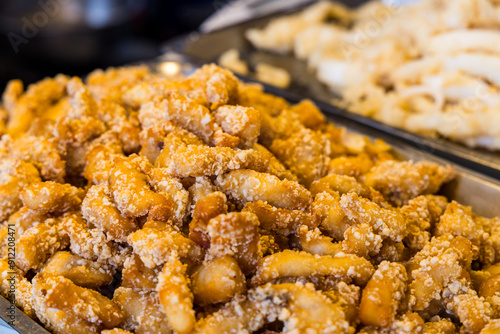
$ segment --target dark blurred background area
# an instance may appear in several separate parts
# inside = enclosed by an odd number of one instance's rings
[[[20,78],[26,84],[60,73],[82,76],[96,68],[105,68],[109,66],[117,66],[145,59],[150,59],[159,55],[162,43],[174,37],[197,29],[201,22],[213,13],[222,2],[211,0],[188,0],[174,1],[152,0],[0,0],[0,89],[3,90],[9,79]]]
[[[105,68],[111,66],[118,66],[156,57],[160,54],[162,45],[168,40],[197,29],[202,22],[217,10],[226,5],[231,5],[235,0],[47,0],[0,0],[0,91],[3,91],[8,80],[19,78],[27,85],[48,76],[53,76],[58,73],[73,75],[84,76],[95,68]],[[343,1],[351,6],[358,5],[362,0]]]

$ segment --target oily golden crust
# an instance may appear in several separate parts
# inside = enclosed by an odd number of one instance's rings
[[[216,185],[220,187],[222,191],[232,199],[241,204],[260,200],[265,201],[274,206],[292,210],[296,209],[303,210],[309,206],[311,199],[311,195],[309,191],[296,182],[285,180],[280,180],[275,176],[246,169],[232,171],[220,176],[216,180]]]
[[[11,214],[20,209],[22,205],[22,201],[20,197],[20,192],[30,184],[37,181],[41,181],[38,171],[32,164],[24,162],[18,159],[2,159],[0,162],[0,221],[6,220]]]
[[[257,286],[277,279],[281,277],[324,276],[332,276],[340,278],[343,280],[352,281],[359,285],[364,285],[374,272],[373,267],[368,260],[351,255],[339,254],[335,257],[327,256],[317,256],[303,252],[296,252],[288,250],[265,257],[261,260],[257,267],[257,271],[251,282],[252,286]]]
[[[406,270],[404,266],[398,263],[394,263],[383,261],[379,266],[377,270],[367,284],[363,291],[361,301],[359,307],[359,317],[361,322],[365,325],[384,328],[389,327],[394,321],[401,301],[404,298],[407,278]]]
[[[41,214],[60,214],[71,211],[79,211],[84,195],[84,190],[70,185],[71,184],[63,184],[50,181],[45,182],[33,182],[21,192],[21,198],[25,206],[30,210],[36,211]]]
[[[256,215],[249,212],[232,212],[227,214],[221,214],[209,220],[207,227],[207,231],[210,238],[210,247],[207,253],[209,257],[218,257],[226,255],[230,255],[234,257],[245,274],[248,274],[253,272],[257,263],[261,258],[262,254],[259,249],[260,235],[258,231],[259,221]]]
[[[128,236],[128,241],[133,248],[135,253],[139,255],[141,259],[148,268],[153,268],[164,263],[172,256],[177,256],[181,258],[188,258],[194,263],[202,261],[203,254],[200,246],[191,240],[185,237],[170,224],[156,221],[148,221],[141,229],[133,233]]]
[[[174,257],[169,257],[158,277],[158,284],[156,288],[158,294],[159,302],[164,312],[167,316],[169,323],[176,332],[180,334],[187,334],[191,332],[195,323],[195,313],[193,309],[193,294],[189,288],[190,280],[186,276],[186,265],[183,265],[179,260]]]
[[[203,306],[210,304],[223,303],[229,300],[237,294],[242,294],[246,292],[246,279],[238,264],[234,258],[228,255],[226,255],[204,262],[196,268],[191,276],[192,284],[192,289],[196,303]]]
[[[148,176],[144,173],[152,167],[146,159],[136,156],[128,159],[117,164],[110,172],[109,178],[110,190],[117,208],[124,215],[133,218],[147,216],[151,219],[155,219],[163,221],[167,221],[171,215],[172,207],[172,200],[163,194],[155,192],[151,189]]]
[[[84,199],[82,206],[82,215],[88,222],[101,229],[109,237],[113,240],[119,242],[126,242],[128,235],[139,228],[137,222],[132,218],[122,215],[113,202],[111,198],[111,193],[109,188],[105,185],[100,185],[96,186],[92,186],[88,191]]]
[[[500,313],[498,262],[500,258],[500,219],[477,216],[471,209],[432,194],[453,175],[452,169],[425,162],[398,162],[386,144],[329,124],[310,100],[292,106],[282,99],[263,92],[256,84],[241,84],[228,72],[210,64],[187,78],[166,79],[141,67],[92,72],[85,84],[77,78],[51,78],[23,92],[20,82],[10,84],[0,110],[0,134],[17,127],[26,129],[3,136],[0,145],[0,212],[0,255],[1,294],[9,296],[8,272],[14,272],[16,304],[55,333],[205,333],[356,333],[455,333],[479,333],[484,328],[491,331]],[[9,259],[9,241],[17,240],[16,260]]]
[[[405,204],[411,199],[420,195],[433,194],[437,192],[443,183],[448,182],[454,178],[455,174],[453,166],[441,166],[435,163],[429,162],[399,162],[391,160],[386,160],[377,164],[366,174],[362,178],[363,182],[379,191],[392,202],[397,205],[401,205]]]
[[[244,212],[250,212],[256,215],[260,223],[260,228],[266,231],[276,233],[282,234],[286,236],[296,232],[298,228],[302,225],[306,226],[310,228],[315,228],[319,223],[318,219],[314,219],[312,215],[301,210],[291,210],[274,207],[262,201],[258,201],[254,202],[247,202],[242,210]]]

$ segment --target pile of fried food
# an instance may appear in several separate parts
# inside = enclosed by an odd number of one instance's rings
[[[339,103],[350,110],[390,125],[431,136],[441,136],[470,146],[500,151],[500,4],[497,0],[420,0],[404,6],[394,0],[394,6],[387,6],[378,1],[371,1],[355,10],[348,9],[340,4],[326,1],[320,2],[299,13],[272,20],[265,29],[252,29],[246,32],[248,38],[257,48],[282,53],[293,53],[297,58],[305,60],[320,80],[326,84],[341,97]]]
[[[160,333],[281,333],[495,333],[500,327],[500,219],[477,216],[467,207],[436,194],[442,184],[454,178],[454,168],[429,162],[397,161],[386,143],[349,132],[328,122],[308,99],[292,106],[283,99],[263,92],[258,85],[240,83],[230,71],[207,64],[188,77],[180,80],[165,79],[142,66],[93,71],[85,80],[59,75],[29,86],[25,92],[19,80],[10,82],[3,96],[4,125],[0,145],[1,292],[53,333],[89,334]]]

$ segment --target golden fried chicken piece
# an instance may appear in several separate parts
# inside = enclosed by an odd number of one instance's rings
[[[356,224],[365,223],[371,225],[376,233],[384,237],[389,238],[394,241],[401,242],[406,235],[406,229],[407,223],[403,216],[397,212],[379,207],[377,204],[359,196],[354,192],[342,195],[340,204],[347,217]]]
[[[159,155],[161,154],[165,145],[164,141],[171,132],[177,132],[182,131],[180,127],[175,126],[172,122],[163,121],[158,124],[155,124],[147,129],[143,129],[140,134],[140,139],[141,149],[139,155],[147,157],[151,164],[154,164]],[[200,145],[202,142],[200,139]]]
[[[199,266],[195,268],[191,276],[193,293],[196,304],[203,306],[205,305],[226,302],[236,295],[246,293],[246,279],[238,264],[234,258],[228,255],[224,256],[205,261]]]
[[[259,144],[255,144],[252,148],[263,155],[265,159],[269,161],[269,164],[265,172],[276,176],[282,180],[299,181],[298,180],[297,176],[288,169],[267,149],[263,146]]]
[[[139,227],[135,219],[122,215],[121,213],[113,202],[110,189],[104,184],[100,185],[92,186],[88,191],[82,204],[82,215],[88,222],[100,229],[111,239],[117,242],[127,242],[127,236],[137,230]]]
[[[125,160],[125,156],[119,143],[117,138],[112,134],[110,140],[104,144],[97,144],[85,154],[85,165],[83,175],[90,183],[97,185],[104,184],[108,184],[109,180],[109,175],[114,166]]]
[[[262,201],[258,201],[254,202],[247,202],[241,212],[250,212],[256,215],[260,222],[260,228],[268,232],[278,233],[287,236],[296,232],[298,228],[302,225],[312,228],[318,227],[319,219],[314,219],[312,215],[301,210],[291,210],[274,207]]]
[[[260,112],[250,107],[225,105],[214,110],[215,121],[220,125],[224,132],[236,137],[240,138],[240,142],[239,147],[244,149],[253,147],[256,143],[260,134],[261,120]]]
[[[172,255],[165,264],[162,271],[159,275],[157,289],[160,304],[164,312],[167,316],[169,323],[176,332],[180,334],[186,334],[191,332],[195,324],[195,313],[193,309],[193,294],[189,287],[190,281],[186,274],[186,266]]]
[[[435,163],[426,161],[413,163],[413,162],[404,161],[400,162],[391,160],[386,160],[375,165],[367,174],[363,175],[361,179],[365,184],[374,188],[379,191],[389,200],[396,205],[400,206],[407,203],[411,199],[420,195],[433,194],[437,192],[443,183],[451,181],[455,176],[455,171],[453,166],[441,166]]]
[[[91,289],[97,289],[111,283],[113,279],[114,271],[109,268],[103,267],[98,263],[85,259],[79,256],[66,251],[59,251],[52,255],[42,268],[40,272],[44,277],[61,276],[70,280],[75,284],[79,286]]]
[[[16,266],[26,272],[31,269],[39,269],[43,266],[47,259],[59,250],[63,249],[68,246],[69,240],[59,220],[49,219],[44,222],[31,227],[17,240],[16,247],[16,259],[15,257]]]
[[[342,251],[342,246],[338,243],[333,242],[332,238],[322,235],[319,229],[315,228],[311,230],[305,225],[301,225],[297,232],[302,250],[312,254],[323,255],[327,255],[334,256]]]
[[[341,156],[331,159],[329,163],[328,170],[328,174],[333,174],[346,175],[354,177],[357,179],[362,175],[368,173],[374,164],[372,160],[368,154],[364,153],[354,156]]]
[[[312,204],[311,212],[313,219],[319,221],[319,227],[336,240],[343,240],[345,231],[353,224],[345,214],[340,204],[340,196],[337,194],[333,194],[326,192],[316,195]]]
[[[289,104],[284,98],[263,92],[263,85],[252,83],[244,83],[240,82],[238,88],[238,95],[236,104],[254,108],[261,112],[261,114],[266,114],[272,116],[277,116],[285,109],[289,108]]]
[[[107,328],[113,328],[119,325],[123,318],[121,310],[110,300],[96,291],[77,286],[68,279],[61,276],[46,276],[39,274],[33,280],[34,299],[35,297],[37,307],[35,309],[38,317],[47,320],[51,326],[58,327],[63,324],[54,324],[49,317],[51,313],[58,313],[60,312],[70,314],[82,322],[86,322],[89,326],[93,325],[100,329]],[[70,323],[65,324],[70,326]]]
[[[9,114],[7,125],[7,131],[11,136],[16,137],[21,135],[28,130],[32,120],[35,116],[43,116],[44,112],[53,104],[63,97],[65,94],[68,77],[59,75],[54,78],[47,78],[29,86],[26,92],[22,93],[23,88],[22,83],[18,81],[14,81],[9,84],[3,97],[4,106],[7,110]]]
[[[119,268],[123,267],[123,263],[130,254],[130,248],[122,246],[108,239],[105,233],[97,228],[90,228],[80,214],[72,214],[62,218],[61,226],[70,239],[70,248],[73,253],[89,260],[95,261],[102,265],[110,266],[114,268]]]
[[[139,255],[133,253],[130,257],[126,259],[122,273],[122,282],[121,286],[127,288],[132,288],[133,290],[138,292],[145,291],[149,292],[156,291],[156,287],[158,283],[158,276],[161,271],[162,267],[158,266],[153,268],[148,268],[141,259]]]
[[[303,128],[285,139],[274,139],[268,149],[286,166],[298,177],[299,181],[307,187],[314,181],[322,177],[326,174],[329,161],[329,145],[325,138],[320,132],[316,132],[309,129]]]
[[[38,171],[32,164],[21,161],[23,160],[6,158],[0,160],[0,221],[3,222],[12,214],[22,207],[22,201],[20,197],[20,192],[30,184],[33,182],[41,181]]]
[[[207,228],[210,219],[214,218],[221,214],[227,214],[228,209],[226,196],[221,192],[212,192],[199,199],[194,206],[192,216],[192,220],[189,225],[189,238],[197,243],[205,249],[208,249],[210,245],[210,237]]]
[[[149,220],[144,224],[143,228],[133,233],[128,236],[128,242],[133,248],[135,253],[139,255],[141,259],[147,267],[151,269],[163,264],[172,256],[177,256],[182,259],[187,259],[194,263],[201,262],[204,255],[200,246],[193,241],[185,237],[172,226],[171,224],[167,223]]]
[[[157,333],[173,334],[173,331],[164,312],[162,311],[158,301],[158,297],[156,293],[142,294],[129,288],[120,287],[114,291],[113,301],[122,311],[124,315],[124,320],[121,325],[124,329],[135,332],[136,334]]]
[[[358,285],[364,285],[369,279],[373,273],[374,269],[370,262],[363,258],[352,255],[338,254],[334,257],[325,255],[325,256],[314,255],[304,252],[297,252],[289,250],[285,250],[263,258],[258,264],[256,273],[251,280],[251,286],[257,286],[284,277],[332,276],[348,282],[353,282]]]
[[[293,210],[302,210],[306,208],[310,205],[311,197],[310,192],[295,181],[281,180],[277,177],[269,174],[256,172],[252,170],[241,169],[232,171],[218,177],[215,182],[225,194],[238,203],[242,205],[248,202],[252,202],[260,200],[268,202],[271,206]]]
[[[4,135],[0,141],[0,158],[4,159],[8,157],[22,160],[26,162],[31,163],[39,170],[43,179],[55,181],[60,183],[64,183],[64,178],[66,174],[65,152],[58,144],[57,140],[53,138],[48,138],[26,135],[13,139],[8,135]]]
[[[292,106],[289,110],[297,115],[300,122],[307,128],[314,130],[320,130],[322,126],[326,123],[326,118],[312,101],[308,99],[305,99]]]
[[[149,183],[149,179],[146,174],[152,167],[148,160],[143,157],[132,155],[129,159],[119,162],[110,172],[109,178],[110,190],[116,206],[123,215],[133,218],[141,217],[147,215],[149,219],[155,219],[163,221],[167,221],[172,214],[172,200],[164,194],[158,193],[153,191]]]
[[[63,184],[50,181],[44,182],[34,182],[21,191],[21,198],[25,206],[30,210],[36,211],[41,214],[46,214],[50,213],[56,215],[71,211],[79,211],[85,193],[83,189],[72,186],[69,184]]]
[[[374,231],[372,225],[365,223],[362,223],[350,226],[344,233],[344,240],[341,242],[342,250],[348,254],[352,254],[369,259],[375,257],[383,252],[384,241],[382,237]]]
[[[249,212],[233,212],[226,214],[221,214],[209,220],[207,227],[208,234],[210,238],[210,247],[207,254],[211,257],[218,257],[226,255],[230,255],[234,257],[245,274],[249,274],[254,272],[256,266],[262,255],[259,249],[260,234],[258,230],[259,222],[257,216]]]
[[[359,307],[359,317],[361,322],[365,325],[383,328],[389,327],[395,321],[396,315],[400,307],[400,302],[404,299],[405,295],[407,276],[405,267],[401,264],[384,261],[378,267],[376,271],[363,290],[361,301]]]

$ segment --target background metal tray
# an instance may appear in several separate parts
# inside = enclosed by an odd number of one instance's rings
[[[456,166],[457,176],[455,180],[443,186],[439,193],[451,200],[455,200],[464,205],[470,205],[477,214],[489,217],[500,216],[500,181],[460,166]],[[338,126],[344,126],[350,131],[366,135],[371,138],[381,138],[393,147],[394,152],[402,159],[415,161],[424,160],[433,161],[440,164],[448,164],[449,162],[433,154],[424,148],[417,148],[411,146],[392,135],[349,119],[336,116],[330,114],[327,118]],[[184,73],[188,74],[196,69],[201,63],[179,54],[170,54],[156,60],[145,63],[154,71],[158,71],[167,63],[176,63]],[[14,329],[22,334],[49,334],[47,330],[16,308],[15,324]],[[7,322],[11,321],[8,308],[11,303],[0,295],[0,317]],[[266,85],[266,91],[283,97],[291,102],[297,102],[297,96],[282,91]],[[324,107],[324,103],[319,106]]]
[[[205,34],[193,33],[167,42],[164,47],[167,50],[180,52],[207,62],[216,62],[219,56],[225,51],[232,48],[239,50],[241,57],[249,63],[250,68],[254,68],[257,63],[263,62],[286,69],[290,74],[292,79],[291,86],[282,94],[293,93],[303,98],[307,97],[317,102],[322,102],[321,107],[325,113],[357,122],[377,129],[381,131],[395,136],[412,145],[455,162],[469,168],[496,178],[500,180],[500,152],[494,152],[482,149],[472,149],[460,144],[441,138],[430,138],[387,125],[370,118],[333,106],[330,102],[334,96],[324,84],[320,83],[312,73],[308,71],[306,63],[297,59],[290,55],[279,55],[254,49],[244,36],[244,32],[250,28],[265,26],[271,19],[291,12],[279,14],[275,14],[236,25],[231,27]],[[276,93],[283,91],[277,88],[272,91]]]

